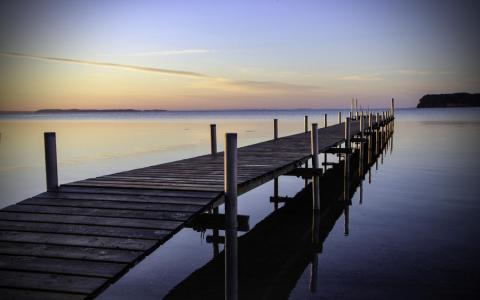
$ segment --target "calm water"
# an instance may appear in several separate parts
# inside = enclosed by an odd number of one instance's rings
[[[479,253],[480,205],[480,162],[479,157],[480,110],[461,109],[398,110],[392,151],[388,150],[377,170],[372,169],[372,183],[364,182],[362,204],[358,188],[352,199],[349,220],[349,235],[344,235],[344,217],[339,217],[326,237],[319,255],[316,290],[313,294],[310,287],[310,264],[307,259],[286,260],[280,256],[275,260],[275,246],[263,261],[253,260],[247,270],[262,270],[262,263],[275,262],[275,266],[284,266],[272,280],[261,285],[270,291],[259,291],[257,296],[275,295],[293,299],[426,299],[431,298],[474,299],[479,297],[480,267]],[[60,179],[62,183],[207,153],[209,149],[209,123],[216,123],[219,137],[225,132],[239,132],[239,145],[252,144],[272,137],[273,118],[280,118],[280,135],[296,133],[303,129],[303,115],[307,114],[315,121],[323,125],[323,114],[328,113],[330,122],[337,122],[337,111],[243,111],[239,112],[177,112],[149,114],[72,115],[0,116],[0,206],[4,207],[43,191],[45,183],[43,164],[43,131],[56,131]],[[209,229],[204,233],[185,228],[100,295],[99,299],[158,299],[166,296],[175,299],[186,283],[195,282],[206,289],[222,289],[223,281],[216,279],[199,281],[191,274],[198,269],[200,274],[209,268],[222,275],[222,268],[214,269],[213,246],[205,241],[205,236],[213,234]],[[251,232],[243,233],[246,241],[255,240],[256,232],[262,232],[265,222],[279,218],[269,200],[274,184],[270,182],[239,197],[239,214],[249,215]],[[303,180],[292,177],[280,177],[280,195],[293,197],[305,187]],[[299,224],[296,220],[287,218],[283,223]],[[258,245],[258,257],[262,257],[261,249],[270,249]],[[283,243],[293,242],[286,236]],[[336,156],[329,156],[329,160],[336,161]],[[275,229],[270,233],[274,239]]]

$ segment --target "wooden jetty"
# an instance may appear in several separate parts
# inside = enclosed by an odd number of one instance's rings
[[[93,298],[145,257],[190,223],[198,215],[221,204],[230,192],[224,190],[224,154],[216,151],[216,142],[212,144],[212,154],[182,160],[84,180],[57,186],[56,164],[55,145],[54,136],[46,135],[47,192],[43,193],[0,210],[0,294],[3,299],[78,299]],[[366,118],[349,121],[350,131],[345,136],[345,122],[316,130],[283,137],[278,137],[278,125],[275,125],[275,139],[237,149],[236,184],[233,188],[240,194],[250,190],[272,179],[296,170],[312,158],[311,137],[316,136],[314,161],[318,153],[325,153],[347,141],[347,154],[350,150],[350,138],[388,127],[394,116],[387,114],[361,130],[360,122],[366,123]],[[212,141],[216,140],[215,129],[212,125]],[[234,217],[236,221],[236,203]],[[305,129],[309,128],[306,120]]]

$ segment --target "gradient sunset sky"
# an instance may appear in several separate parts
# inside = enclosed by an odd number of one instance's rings
[[[429,93],[478,92],[480,85],[480,32],[479,1],[413,1],[409,0],[381,1],[154,1],[18,1],[0,1],[0,110],[32,110],[46,108],[98,108],[174,109],[311,108],[327,108],[348,107],[353,96],[365,106],[376,107],[388,106],[390,98],[395,97],[397,106],[413,107],[422,95]]]

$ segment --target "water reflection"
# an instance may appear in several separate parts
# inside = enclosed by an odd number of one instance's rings
[[[392,138],[388,130],[379,134],[367,134],[366,139],[358,143],[353,154],[343,154],[338,163],[330,163],[324,174],[320,179],[320,211],[312,210],[312,183],[306,182],[306,186],[292,198],[280,197],[278,179],[274,180],[273,196],[268,200],[274,203],[273,212],[238,239],[239,299],[287,299],[305,270],[310,270],[308,289],[311,293],[317,293],[319,260],[322,254],[323,244],[337,221],[343,216],[344,234],[350,235],[349,212],[353,196],[358,188],[362,189],[366,173],[371,174],[370,170],[382,154],[387,142]],[[168,293],[165,299],[224,299],[224,252],[218,252],[218,246],[214,243],[212,260],[188,276]],[[215,234],[215,229],[211,241],[221,241]],[[279,208],[279,203],[285,204]],[[365,201],[361,195],[361,202]],[[370,148],[369,145],[378,145]]]

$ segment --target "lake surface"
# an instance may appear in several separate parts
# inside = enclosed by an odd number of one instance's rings
[[[312,288],[310,259],[287,261],[281,258],[263,261],[291,267],[282,270],[299,270],[295,273],[278,275],[279,281],[272,280],[258,295],[268,299],[281,292],[282,298],[299,299],[439,299],[478,299],[480,291],[477,286],[480,281],[479,239],[480,219],[480,162],[479,157],[480,109],[397,109],[392,145],[379,162],[378,169],[371,169],[371,184],[367,179],[362,184],[362,200],[360,204],[360,188],[355,189],[349,211],[349,235],[344,234],[344,217],[340,216],[327,232],[318,258],[316,288]],[[323,113],[328,113],[330,124],[338,122],[337,110],[291,111],[173,112],[138,114],[100,114],[0,115],[0,208],[45,191],[43,131],[56,131],[60,182],[63,183],[209,153],[209,123],[216,123],[220,151],[223,147],[224,132],[237,132],[240,146],[271,139],[273,135],[273,118],[279,118],[280,136],[301,132],[303,128],[303,115],[309,115],[311,120],[323,124]],[[194,283],[208,289],[223,290],[223,282],[212,275],[212,280],[196,279],[203,272],[223,272],[215,264],[213,245],[204,239],[213,231],[198,232],[186,227],[101,294],[98,299],[157,299],[162,298],[177,299],[186,284]],[[264,227],[275,226],[275,220],[283,220],[281,224],[298,224],[301,219],[281,219],[282,205],[277,212],[269,199],[273,194],[273,183],[269,182],[239,197],[239,214],[249,215],[250,231],[240,233],[245,244],[254,239],[258,232],[270,232]],[[295,177],[279,177],[280,195],[302,199],[303,180]],[[262,261],[253,260],[247,270],[263,270]],[[329,161],[337,161],[336,155],[328,155]],[[259,257],[265,247],[258,245]],[[295,241],[286,236],[286,243]],[[275,257],[276,252],[272,251],[269,257]]]

